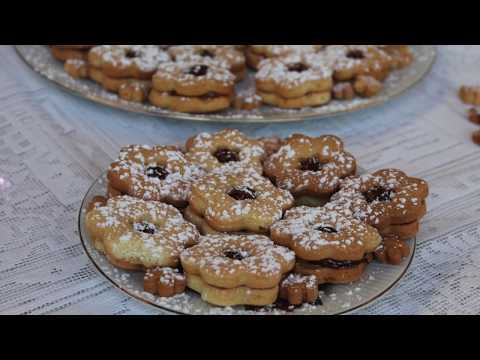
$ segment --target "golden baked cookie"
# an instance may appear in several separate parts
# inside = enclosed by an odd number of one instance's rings
[[[329,196],[335,192],[340,185],[340,179],[356,174],[356,162],[352,155],[344,151],[344,144],[337,136],[322,136],[314,138],[299,134],[295,134],[284,141],[278,152],[271,156],[265,161],[264,168],[265,174],[275,182],[280,188],[288,190],[296,197],[305,195],[316,197]]]
[[[281,284],[280,289],[279,298],[287,301],[289,305],[299,306],[305,303],[315,303],[319,297],[319,286],[317,278],[314,276],[305,276],[297,274],[290,274]]]
[[[332,77],[332,70],[321,56],[310,56],[299,54],[294,54],[280,58],[275,58],[262,61],[259,65],[259,70],[255,76],[256,82],[257,93],[261,96],[264,103],[280,107],[290,108],[325,105],[331,98],[331,92],[333,84]]]
[[[334,99],[339,100],[351,100],[355,98],[356,94],[355,95],[355,90],[351,82],[340,82],[335,84],[332,90],[332,94]]]
[[[382,263],[386,263],[392,265],[400,265],[403,259],[410,255],[410,248],[406,242],[402,241],[396,237],[392,237],[388,238],[384,238],[383,242],[380,246],[375,252],[375,259]]]
[[[194,245],[198,241],[199,235],[194,225],[186,222],[179,211],[172,206],[160,202],[146,201],[127,196],[111,198],[105,206],[99,207],[87,213],[85,221],[86,229],[92,240],[97,250],[105,253],[109,261],[116,266],[128,270],[139,270],[160,267],[178,267],[180,254],[186,247]]]
[[[392,60],[392,65],[394,69],[402,69],[412,64],[414,60],[414,55],[411,50],[409,45],[379,45],[379,47],[391,56]]]
[[[297,273],[307,276],[315,276],[320,284],[348,284],[356,282],[360,280],[368,266],[373,260],[373,255],[368,253],[365,258],[358,261],[343,261],[339,262],[330,260],[326,261],[315,262],[297,261],[294,271]]]
[[[111,78],[122,78],[146,80],[150,80],[159,65],[170,60],[170,56],[157,45],[102,45],[93,48],[89,53],[88,57],[90,65],[99,70],[107,76]]]
[[[459,92],[459,96],[462,101],[467,104],[476,105],[480,105],[480,86],[462,86]]]
[[[88,77],[95,82],[101,85],[105,89],[111,92],[118,93],[122,92],[122,99],[129,100],[124,89],[128,88],[135,87],[148,89],[151,88],[151,80],[142,80],[130,78],[116,78],[110,77],[97,68],[90,66],[88,68]]]
[[[373,226],[381,231],[395,225],[404,225],[418,221],[426,214],[426,199],[429,193],[428,184],[423,180],[410,177],[401,171],[393,169],[384,169],[369,175],[364,175],[360,177],[354,177],[344,180],[338,192],[332,196],[332,201],[326,207],[337,209],[366,223]]]
[[[356,94],[362,97],[367,98],[373,97],[380,93],[383,88],[383,84],[372,76],[360,75],[355,79],[353,86]]]
[[[376,229],[358,220],[347,217],[338,212],[323,208],[297,207],[286,212],[284,219],[274,224],[271,229],[271,237],[275,243],[292,249],[298,258],[307,261],[319,261],[327,259],[338,261],[357,261],[363,259],[366,254],[373,253],[381,243],[382,238]]]
[[[197,164],[206,171],[211,171],[216,170],[220,171],[238,168],[251,168],[260,173],[264,172],[262,163],[265,157],[265,151],[260,141],[248,137],[240,131],[233,129],[225,129],[219,132],[211,134],[207,133],[202,133],[189,139],[186,144],[186,157],[191,161]]]
[[[89,76],[88,66],[88,62],[84,60],[76,59],[70,59],[64,62],[64,69],[67,74],[76,79],[81,79],[88,78]]]
[[[289,192],[277,188],[268,180],[252,170],[219,173],[211,173],[193,184],[189,203],[192,210],[206,221],[210,227],[219,232],[238,232],[243,231],[268,235],[271,225],[282,218],[284,212],[293,206],[294,200]]]
[[[169,53],[175,61],[186,62],[198,62],[210,64],[215,63],[230,70],[236,77],[237,81],[242,80],[246,75],[246,61],[243,52],[236,49],[234,45],[178,45],[169,48]]]
[[[332,79],[332,71],[322,57],[307,56],[299,54],[296,54],[285,57],[266,60],[259,65],[259,70],[255,76],[256,82],[256,88],[261,92],[273,93],[284,98],[298,98],[313,93],[319,93],[330,92],[333,84]]]
[[[379,80],[384,80],[389,74],[392,69],[392,59],[384,50],[372,45],[333,45],[327,47],[324,52],[324,55],[333,67],[334,77],[337,81],[346,81],[354,79],[360,75],[369,75]]]
[[[162,201],[180,208],[187,206],[192,183],[203,174],[200,168],[191,162],[179,151],[175,147],[155,146],[144,146],[132,145],[122,149],[117,161],[111,164],[108,173],[108,180],[111,187],[124,194],[146,200]]]
[[[271,229],[271,237],[275,243],[292,249],[295,253],[298,260],[295,271],[300,274],[317,276],[319,283],[340,283],[356,281],[363,273],[368,256],[375,251],[382,242],[382,238],[376,229],[358,220],[347,217],[338,212],[323,208],[298,207],[286,212],[284,219],[273,225]]]
[[[263,306],[271,304],[276,301],[279,289],[279,284],[282,279],[283,275],[291,271],[295,263],[295,256],[291,251],[283,247],[277,246],[267,237],[255,235],[243,236],[213,235],[203,238],[198,245],[184,251],[181,255],[181,263],[187,277],[187,286],[193,290],[201,293],[202,299],[214,305],[222,306],[245,305]]]
[[[193,97],[205,96],[209,94],[216,95],[230,96],[234,93],[235,76],[227,69],[216,64],[207,64],[199,61],[195,62],[168,62],[160,65],[153,77],[153,86],[156,91],[162,93],[162,92],[173,93],[180,96]]]
[[[157,295],[161,297],[172,297],[185,292],[186,288],[186,277],[176,269],[166,267],[164,268],[156,268],[147,270],[147,271],[144,277],[144,291],[154,295]]]
[[[160,108],[182,113],[203,114],[219,112],[229,108],[232,102],[232,96],[224,96],[212,94],[208,94],[203,96],[191,97],[177,95],[173,92],[160,92],[152,88],[148,97],[150,103]]]

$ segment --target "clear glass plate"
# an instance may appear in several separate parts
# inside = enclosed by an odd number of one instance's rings
[[[247,111],[233,109],[213,114],[202,115],[179,113],[166,110],[147,104],[140,104],[121,100],[117,95],[106,91],[100,85],[88,80],[76,80],[72,78],[64,71],[62,63],[54,59],[46,45],[17,45],[16,49],[21,58],[35,71],[71,93],[98,103],[127,111],[145,114],[162,118],[195,121],[233,123],[272,123],[293,122],[331,117],[380,105],[399,95],[412,87],[428,74],[436,58],[436,48],[432,45],[411,45],[416,61],[408,68],[393,72],[386,81],[384,89],[378,96],[367,99],[358,98],[350,101],[334,101],[322,107],[297,110],[287,110],[265,106],[257,110]],[[253,87],[253,73],[249,73],[246,80],[242,81],[238,90]]]
[[[191,291],[172,298],[159,298],[143,291],[143,273],[134,272],[118,269],[111,265],[104,256],[95,250],[84,225],[87,206],[95,196],[104,196],[106,192],[106,178],[102,177],[96,181],[89,190],[82,204],[79,216],[79,231],[82,244],[88,256],[100,273],[116,287],[128,295],[157,308],[172,313],[194,315],[325,315],[335,315],[351,313],[373,303],[383,296],[395,286],[407,272],[414,257],[416,246],[416,240],[412,239],[409,244],[412,249],[410,256],[399,266],[392,266],[374,262],[370,265],[360,281],[349,285],[332,285],[322,288],[321,298],[323,302],[322,306],[305,305],[293,312],[286,312],[279,310],[275,310],[267,312],[256,312],[239,307],[225,309],[212,306],[202,301],[199,295]]]

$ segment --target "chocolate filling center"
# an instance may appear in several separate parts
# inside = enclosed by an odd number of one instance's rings
[[[204,76],[208,73],[209,67],[206,65],[195,65],[191,67],[190,67],[188,71],[188,74],[192,75],[197,77]]]
[[[255,190],[252,189],[247,187],[242,187],[244,188],[235,188],[231,190],[228,194],[228,195],[234,199],[239,201],[248,200],[255,200],[256,198],[256,194]]]
[[[347,58],[358,60],[364,59],[365,57],[365,55],[363,51],[359,50],[351,50],[346,54]]]
[[[287,65],[288,70],[291,72],[298,72],[300,73],[305,71],[309,69],[308,68],[305,64],[301,63],[293,63],[295,64],[291,64]]]
[[[235,260],[241,261],[245,259],[247,257],[242,252],[232,250],[234,251],[226,251],[224,254],[224,256],[230,259]]]
[[[133,226],[135,231],[143,233],[152,235],[155,234],[156,230],[156,229],[155,225],[145,222],[141,222],[143,223],[135,223]]]
[[[231,162],[237,162],[240,160],[238,154],[238,153],[228,149],[219,149],[214,153],[214,157],[217,158],[218,161],[223,164]]]
[[[126,57],[130,59],[137,58],[139,55],[136,51],[132,50],[128,50],[125,55]]]
[[[379,187],[372,189],[363,194],[365,198],[368,203],[371,203],[375,201],[384,202],[389,201],[391,200],[392,192],[391,190],[386,189]]]
[[[369,263],[371,259],[367,256],[361,260],[357,261],[339,261],[331,259],[327,259],[320,261],[315,262],[311,262],[311,264],[317,266],[325,268],[334,269],[347,269],[356,267],[365,263]]]
[[[300,169],[303,171],[311,171],[316,172],[320,171],[323,167],[323,164],[322,164],[317,156],[316,156],[305,159],[304,159],[300,161]]]
[[[338,232],[335,228],[326,226],[321,226],[314,229],[320,232],[333,234]]]
[[[161,180],[165,180],[169,174],[169,173],[165,168],[158,166],[156,167],[151,167],[147,168],[146,173],[147,176],[151,178],[157,178]]]

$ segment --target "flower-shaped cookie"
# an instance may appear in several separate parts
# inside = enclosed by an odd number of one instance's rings
[[[285,140],[280,150],[269,158],[265,163],[264,168],[266,175],[274,181],[280,188],[289,190],[296,196],[328,196],[332,194],[338,189],[341,179],[356,174],[356,162],[353,156],[344,151],[343,142],[335,136],[322,136],[315,138],[296,134]]]
[[[211,171],[216,169],[220,171],[235,168],[250,168],[255,169],[259,174],[263,172],[262,162],[265,156],[265,151],[260,141],[249,138],[238,130],[226,129],[213,134],[203,133],[189,139],[186,144],[187,158],[207,171]]]
[[[161,93],[164,92],[180,96],[194,97],[205,96],[211,94],[229,96],[233,94],[235,82],[235,76],[227,69],[215,63],[200,61],[186,62],[180,61],[178,62],[168,62],[159,65],[157,71],[153,77],[153,86],[156,91]]]
[[[191,208],[195,213],[204,218],[210,227],[219,232],[238,232],[243,231],[255,233],[268,234],[271,225],[282,218],[284,211],[292,207],[294,200],[289,192],[276,188],[269,180],[251,170],[238,172],[212,173],[202,178],[192,186],[192,192],[189,203]]]
[[[181,255],[181,262],[188,279],[190,275],[198,276],[206,283],[217,288],[230,289],[245,287],[252,289],[271,289],[278,286],[283,275],[291,271],[295,263],[294,253],[286,248],[274,245],[272,241],[264,236],[252,235],[246,236],[212,235],[201,239],[200,244],[184,251]]]
[[[233,45],[180,45],[169,48],[169,52],[175,61],[188,62],[198,62],[215,63],[228,69],[237,76],[237,79],[241,79],[245,76],[246,66],[245,57],[243,53],[235,48]]]
[[[144,276],[144,291],[154,295],[157,295],[161,297],[171,297],[185,292],[186,286],[186,279],[185,275],[180,273],[179,269],[174,269],[167,267],[159,268],[149,269]]]
[[[87,231],[91,237],[96,248],[106,254],[108,259],[116,266],[130,270],[138,270],[148,268],[174,266],[179,265],[179,255],[186,247],[194,245],[198,241],[199,235],[194,225],[186,222],[179,211],[170,205],[157,202],[148,202],[127,196],[111,198],[105,206],[97,208],[87,213],[85,223]]]
[[[154,146],[142,146],[132,145],[122,149],[118,160],[109,167],[108,178],[110,185],[121,193],[146,200],[162,201],[173,205],[177,207],[186,207],[191,188],[192,181],[204,173],[194,164],[187,160],[183,154],[174,147]]]
[[[332,75],[332,70],[325,61],[322,61],[322,57],[316,57],[299,54],[295,54],[277,59],[270,59],[263,61],[259,64],[259,70],[256,75],[256,88],[260,93],[272,93],[285,98],[298,98],[311,93],[317,93],[330,92],[333,86]]]
[[[169,61],[171,57],[160,46],[156,45],[103,45],[92,48],[88,56],[90,65],[100,70],[107,76],[115,78],[130,78],[150,80],[157,68],[159,64]]]
[[[334,78],[339,81],[344,81],[351,80],[360,75],[369,75],[379,80],[384,80],[388,75],[392,69],[392,58],[384,51],[377,46],[369,45],[332,45],[325,49],[324,55],[329,61],[333,67],[334,74]]]
[[[271,236],[275,243],[292,249],[298,258],[307,261],[316,261],[329,260],[345,262],[362,260],[366,255],[375,251],[381,243],[381,237],[376,229],[358,220],[346,217],[340,213],[324,208],[297,207],[287,212],[284,219],[273,225],[271,229]]]
[[[429,193],[428,185],[424,180],[408,177],[403,171],[392,169],[385,169],[372,174],[359,177],[355,177],[344,180],[339,191],[332,198],[332,202],[327,207],[341,211],[381,230],[396,225],[403,225],[418,222],[426,213],[426,199]]]
[[[288,304],[292,305],[297,306],[301,305],[305,303],[315,303],[319,298],[319,284],[317,279],[314,275],[309,276],[305,276],[297,274],[291,274],[281,283],[279,297],[284,300],[288,301]]]

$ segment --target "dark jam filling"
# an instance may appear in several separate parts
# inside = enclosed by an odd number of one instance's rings
[[[245,259],[246,257],[242,252],[238,251],[226,251],[224,254],[224,256],[230,259],[235,260],[241,261]]]
[[[291,72],[298,72],[300,73],[308,70],[308,68],[305,64],[301,63],[293,63],[295,64],[291,64],[287,65],[288,70]]]
[[[231,190],[228,194],[229,196],[238,201],[249,200],[255,200],[256,198],[256,193],[253,189],[246,187],[243,188],[235,188]]]
[[[135,223],[133,226],[135,231],[143,233],[152,235],[155,234],[156,231],[156,227],[152,224],[145,222],[141,222],[143,223]]]
[[[237,152],[227,149],[218,149],[213,155],[219,162],[223,164],[231,162],[237,162],[240,160]]]
[[[316,172],[320,171],[323,167],[323,164],[322,164],[317,156],[314,156],[300,161],[300,170],[305,171],[309,171]]]
[[[209,67],[206,65],[195,65],[191,67],[190,67],[188,71],[188,74],[192,75],[197,77],[204,76],[208,73]]]
[[[321,226],[314,229],[320,232],[332,234],[338,233],[337,229],[336,229],[332,227],[325,226]]]
[[[199,53],[200,56],[203,57],[214,58],[215,56],[216,55],[212,52],[208,50],[201,50]]]
[[[326,259],[321,261],[311,262],[309,263],[313,265],[324,268],[335,269],[348,269],[356,267],[363,264],[367,264],[371,262],[370,261],[371,257],[367,256],[361,260],[357,261],[339,261],[331,259]]]
[[[156,167],[151,167],[147,168],[146,173],[147,176],[151,178],[156,178],[160,180],[164,180],[168,177],[169,173],[165,168],[158,166]]]
[[[365,58],[365,55],[363,51],[359,50],[352,50],[348,52],[346,56],[351,59],[360,60]]]
[[[130,59],[136,58],[140,55],[138,53],[132,50],[128,50],[125,55],[126,57]]]
[[[392,190],[385,189],[380,187],[376,188],[375,188],[368,191],[363,194],[367,202],[370,203],[377,201],[382,202],[386,202],[391,200],[392,192]]]

